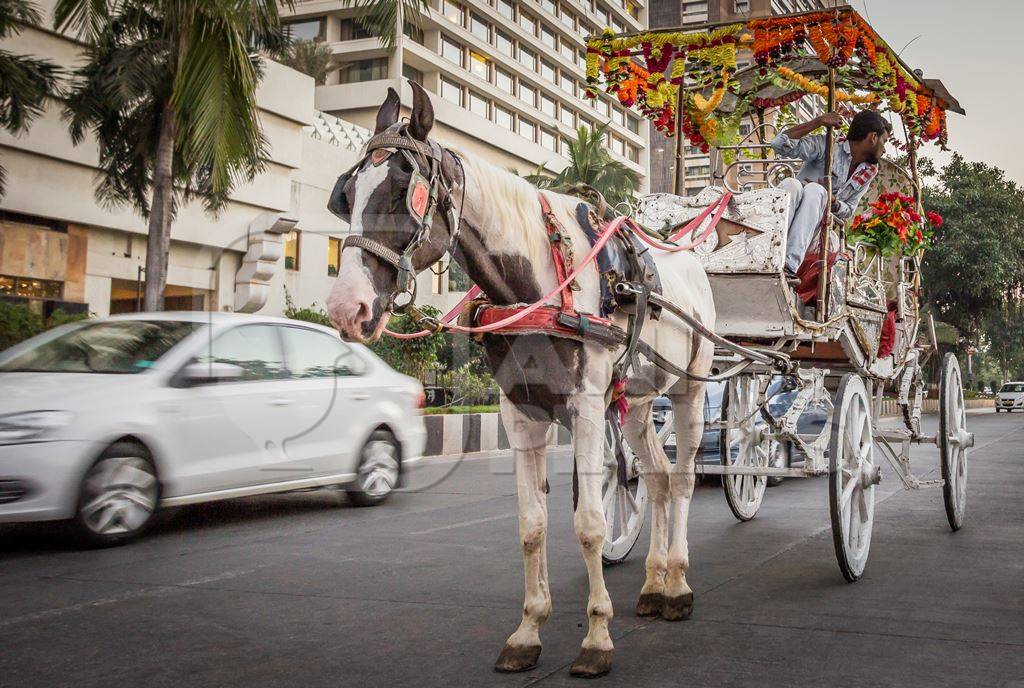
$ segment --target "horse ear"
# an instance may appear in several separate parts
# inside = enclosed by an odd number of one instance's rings
[[[379,134],[397,122],[400,109],[400,99],[398,94],[394,89],[389,87],[385,101],[379,108],[376,119],[375,134]]]
[[[411,113],[409,130],[414,139],[425,141],[434,123],[434,114],[431,102],[427,93],[419,83],[409,80],[413,93],[413,108]]]

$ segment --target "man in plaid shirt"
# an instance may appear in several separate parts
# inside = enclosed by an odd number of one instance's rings
[[[826,135],[810,135],[812,131],[824,126],[841,127],[844,119],[832,111],[780,133],[770,144],[779,157],[802,159],[804,163],[797,177],[784,180],[778,187],[789,192],[792,197],[785,269],[787,279],[797,283],[796,274],[823,218],[828,201],[824,184]],[[838,139],[833,149],[832,180],[833,198],[830,211],[840,220],[849,220],[877,173],[886,142],[892,130],[890,123],[875,110],[862,110],[853,117],[846,140]]]

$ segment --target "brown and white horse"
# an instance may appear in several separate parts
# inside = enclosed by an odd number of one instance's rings
[[[482,345],[501,391],[501,414],[514,455],[518,490],[519,531],[525,570],[525,598],[521,623],[508,639],[494,667],[500,671],[524,671],[536,665],[541,650],[540,631],[552,608],[547,569],[546,435],[554,421],[571,429],[578,482],[578,501],[573,521],[589,577],[588,631],[570,672],[580,676],[598,676],[610,670],[613,646],[608,627],[614,612],[603,578],[601,551],[607,528],[601,500],[606,418],[614,362],[621,352],[562,338],[533,334],[516,336],[484,335]],[[694,597],[685,577],[688,569],[687,516],[694,483],[694,458],[703,429],[704,384],[646,365],[632,374],[626,389],[629,407],[623,434],[640,458],[653,513],[646,577],[636,608],[637,614],[675,620],[689,617]],[[462,223],[452,255],[495,305],[533,303],[558,286],[537,189],[519,177],[470,156],[442,150],[440,174],[459,190],[451,194]],[[370,155],[347,177],[343,199],[351,232],[402,254],[412,243],[420,225],[407,210],[407,191],[414,174],[408,155]],[[372,251],[349,245],[344,247],[339,274],[326,304],[333,323],[348,340],[365,341],[381,336],[400,271]],[[713,329],[716,317],[708,279],[696,258],[688,252],[654,252],[664,296]],[[642,338],[667,359],[697,375],[709,374],[714,348],[667,311],[644,326]],[[451,218],[438,211],[425,237],[411,253],[413,271],[418,273],[442,258],[452,238]],[[672,398],[677,436],[677,462],[671,465],[655,435],[651,410],[653,400],[663,393]],[[589,243],[576,218],[578,198],[543,192],[577,249],[575,259],[579,263]],[[435,119],[428,95],[413,83],[414,103],[405,135],[426,143]],[[596,267],[589,267],[579,276],[575,302],[580,312],[599,313],[599,279]],[[393,130],[400,113],[399,96],[391,89],[377,114],[376,133]],[[611,316],[624,328],[625,316]]]

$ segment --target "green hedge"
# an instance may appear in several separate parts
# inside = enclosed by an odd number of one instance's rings
[[[87,318],[88,314],[69,314],[59,310],[55,311],[49,318],[44,318],[24,305],[0,300],[0,350],[4,350],[51,328],[71,322]]]

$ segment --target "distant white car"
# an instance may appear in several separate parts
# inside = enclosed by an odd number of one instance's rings
[[[1004,411],[1011,412],[1014,410],[1024,410],[1024,382],[1008,382],[1003,385],[996,394],[995,403],[996,412]]]
[[[330,328],[293,320],[226,313],[188,312],[127,315],[79,322],[52,330],[0,353],[0,523],[71,519],[85,540],[96,545],[120,544],[142,534],[158,507],[317,487],[343,486],[356,504],[369,506],[383,501],[397,485],[402,473],[420,459],[427,439],[422,415],[423,391],[418,381],[397,373],[362,345],[346,343]]]

